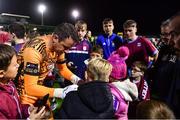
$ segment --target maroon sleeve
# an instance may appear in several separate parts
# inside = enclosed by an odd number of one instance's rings
[[[145,37],[141,38],[145,46],[149,56],[151,56],[155,55],[158,51],[156,48],[151,42],[148,38],[143,38]]]
[[[28,109],[30,105],[26,104],[21,104],[21,110],[23,119],[28,118],[29,117],[29,113]]]

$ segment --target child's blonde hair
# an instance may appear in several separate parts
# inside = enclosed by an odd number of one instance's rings
[[[82,20],[78,20],[75,24],[75,28],[78,30],[83,29],[84,26],[85,30],[87,30],[87,23],[86,22]]]
[[[109,82],[109,76],[112,70],[112,66],[107,60],[100,58],[95,58],[91,60],[90,61],[87,68],[87,72],[88,78],[91,78],[93,80],[99,80],[107,82]]]

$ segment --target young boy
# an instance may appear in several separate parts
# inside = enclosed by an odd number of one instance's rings
[[[66,52],[66,56],[67,62],[68,67],[72,70],[74,71],[71,71],[79,77],[83,79],[84,79],[85,69],[86,71],[86,66],[84,62],[85,60],[89,58],[89,53],[91,49],[91,45],[86,38],[85,40],[85,36],[87,32],[87,23],[81,20],[80,20],[75,23],[75,27],[78,33],[78,36],[80,40],[80,42],[76,44],[68,50]],[[73,69],[70,68],[75,68]]]
[[[85,64],[88,65],[89,61],[94,58],[103,58],[103,49],[100,47],[102,46],[96,45],[94,46],[93,46],[90,52],[90,58],[84,61]]]
[[[132,66],[131,69],[132,69],[131,76],[132,74],[131,79],[131,81],[137,85],[139,95],[138,96],[138,97],[140,101],[145,100],[149,100],[150,98],[150,92],[149,87],[147,82],[144,78],[145,71],[147,70],[147,67],[145,63],[141,61],[135,61]]]
[[[19,65],[17,62],[16,52],[15,49],[8,45],[2,44],[0,44],[0,85],[0,119],[23,119],[27,118],[32,119],[38,119],[43,118],[46,112],[45,111],[45,107],[43,107],[37,114],[37,108],[31,107],[28,106],[30,105],[24,105],[20,103],[20,99],[18,93],[12,80],[14,79],[17,73]],[[28,108],[31,108],[30,113],[29,115]]]
[[[15,49],[18,53],[19,52],[25,43],[25,42],[29,41],[25,38],[26,31],[25,27],[22,23],[18,22],[16,22],[9,25],[9,31],[13,37],[12,39],[13,39],[11,42],[11,44]]]
[[[105,18],[102,23],[104,32],[104,34],[98,35],[98,36],[96,40],[96,45],[100,45],[102,47],[103,51],[103,57],[104,59],[108,59],[112,52],[118,49],[123,43],[123,39],[119,36],[117,34],[113,33],[114,27],[114,23],[112,19],[110,18]]]
[[[147,100],[151,99],[150,98],[150,90],[147,82],[144,78],[145,71],[147,70],[147,66],[146,63],[145,63],[141,61],[137,61],[133,62],[133,63],[131,67],[131,75],[130,80],[134,83],[135,83],[138,89],[138,100],[131,103],[129,107],[128,114],[129,118],[131,119],[135,118],[136,109],[136,105],[137,106],[139,102]]]
[[[127,20],[123,25],[124,32],[124,36],[126,40],[126,42],[125,47],[126,45],[129,49],[130,54],[129,55],[128,60],[127,58],[126,63],[128,67],[129,68],[130,68],[133,62],[136,61],[142,61],[147,63],[145,64],[149,64],[151,62],[150,59],[151,58],[154,60],[152,61],[156,61],[156,60],[158,56],[158,51],[152,43],[146,38],[139,36],[135,33],[137,33],[137,25],[136,21],[132,20]]]
[[[109,76],[111,72],[112,68],[111,64],[108,61],[101,58],[96,58],[91,60],[88,64],[87,71],[88,79],[87,77],[86,83],[82,84],[79,86],[77,91],[68,93],[63,102],[62,105],[58,118],[69,119],[101,119],[106,118],[113,119],[114,117],[113,100],[111,92],[108,84],[109,80]]]
[[[88,65],[88,63],[94,58],[103,58],[103,49],[100,47],[102,46],[96,45],[94,46],[93,46],[91,51],[90,54],[90,58],[84,61],[84,62],[86,65],[87,67]],[[85,71],[85,79],[87,79],[87,71]]]

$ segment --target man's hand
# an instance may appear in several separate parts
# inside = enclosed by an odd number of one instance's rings
[[[72,84],[74,85],[70,85],[64,88],[55,88],[54,93],[54,97],[60,98],[64,99],[62,98],[65,98],[66,94],[70,92],[71,91],[77,91],[78,85]]]
[[[80,78],[74,74],[74,75],[71,76],[71,81],[73,84],[77,84],[80,79],[81,81],[81,78]]]
[[[46,114],[45,107],[44,105],[39,112],[37,112],[38,108],[39,107],[33,107],[32,105],[29,109],[30,113],[30,117],[29,115],[28,119],[33,120],[45,118],[45,112]]]
[[[75,85],[70,85],[66,87],[63,89],[62,98],[65,98],[66,94],[72,91],[77,91],[78,87],[78,85],[77,85],[73,84]]]

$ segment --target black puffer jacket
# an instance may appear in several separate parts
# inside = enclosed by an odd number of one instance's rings
[[[108,83],[100,81],[94,81],[92,82],[86,83],[82,85],[79,86],[78,91],[75,91],[68,93],[64,100],[62,104],[62,106],[59,112],[58,118],[94,118],[98,119],[103,118],[114,118],[114,115],[115,113],[113,109],[113,100],[112,96]]]

